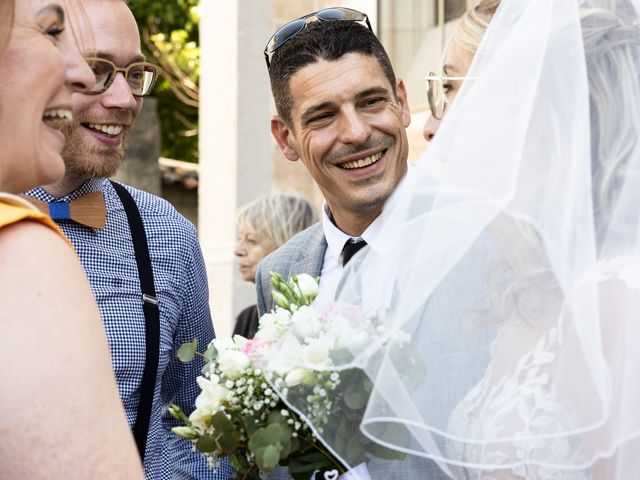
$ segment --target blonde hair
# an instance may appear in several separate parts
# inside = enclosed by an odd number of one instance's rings
[[[489,24],[495,13],[499,5],[501,0],[481,0],[476,6],[468,10],[462,16],[458,22],[454,33],[449,42],[449,46],[453,41],[472,54],[476,53]]]
[[[276,248],[282,245],[297,233],[307,228],[317,222],[317,215],[311,204],[305,197],[289,194],[274,194],[261,197],[247,204],[240,209],[237,216],[237,223],[254,230],[261,240],[269,240],[275,244]]]

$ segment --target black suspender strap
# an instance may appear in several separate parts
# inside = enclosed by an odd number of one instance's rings
[[[124,206],[131,232],[142,292],[143,310],[145,318],[145,364],[141,387],[140,400],[138,406],[135,426],[133,432],[140,456],[143,461],[146,447],[156,381],[159,358],[160,328],[160,317],[146,235],[137,205],[130,194],[121,184],[110,181]]]

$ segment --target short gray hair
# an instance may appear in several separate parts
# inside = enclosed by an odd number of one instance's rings
[[[296,234],[317,222],[317,215],[309,200],[301,196],[290,194],[279,193],[260,197],[240,208],[237,217],[237,223],[255,231],[260,238],[271,240],[278,248]]]

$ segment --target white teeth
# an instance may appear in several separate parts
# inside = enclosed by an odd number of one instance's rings
[[[92,129],[108,135],[115,136],[121,133],[124,127],[120,125],[108,125],[89,123],[88,126]]]
[[[383,152],[379,152],[375,154],[366,158],[344,163],[340,165],[343,168],[349,169],[362,168],[370,165],[378,161],[382,156]]]
[[[60,118],[70,120],[72,120],[72,113],[70,110],[58,109],[49,109],[44,112],[43,118]]]

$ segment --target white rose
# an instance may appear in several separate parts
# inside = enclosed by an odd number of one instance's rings
[[[191,415],[189,419],[193,421],[191,417],[192,416],[202,422],[204,422],[205,418],[212,415],[217,411],[221,410],[223,402],[226,400],[229,391],[221,385],[217,383],[212,382],[204,377],[198,376],[196,380],[201,389],[201,393],[198,396],[195,401],[196,410]],[[204,423],[201,425],[196,425],[204,429]]]
[[[285,330],[288,329],[291,324],[292,319],[291,318],[291,313],[287,310],[278,308],[273,316],[274,323],[280,328]]]
[[[196,409],[190,414],[189,419],[194,427],[198,428],[201,431],[206,431],[207,427],[207,422],[210,417],[216,412],[208,408],[199,408],[201,409]]]
[[[261,316],[259,320],[259,324],[260,328],[269,326],[274,325],[275,321],[273,313],[266,313]]]
[[[234,380],[240,377],[245,370],[250,366],[250,361],[245,353],[237,350],[226,350],[218,355],[218,363],[220,371],[230,379]]]
[[[345,348],[355,354],[362,350],[373,340],[368,333],[360,330],[353,329],[349,329],[342,332],[337,342],[339,348]]]
[[[302,338],[314,337],[318,335],[322,327],[322,324],[320,315],[314,308],[307,306],[303,306],[297,311],[296,311],[292,318],[294,332]]]
[[[307,274],[301,274],[297,276],[297,284],[302,295],[310,303],[318,294],[318,283],[314,278]]]
[[[227,350],[234,350],[237,348],[235,343],[231,337],[224,337],[220,338],[213,339],[214,346],[219,354]]]
[[[257,331],[254,338],[262,340],[266,342],[274,342],[278,340],[281,336],[279,327],[278,329],[273,323],[272,325],[264,326],[261,325],[260,329]]]
[[[288,373],[285,378],[284,381],[287,387],[294,387],[303,383],[307,383],[313,381],[314,375],[310,370],[302,368],[295,368]]]
[[[329,360],[329,353],[332,347],[332,342],[326,338],[320,338],[303,347],[303,357],[305,362],[314,365],[327,365]]]
[[[303,349],[301,344],[294,336],[287,335],[277,349],[274,350],[272,354],[267,357],[267,369],[275,372],[280,376],[284,376],[299,365],[301,361],[303,353]]]
[[[248,340],[248,339],[240,335],[237,334],[232,337],[234,342],[236,346],[239,350],[243,350],[244,347]]]

